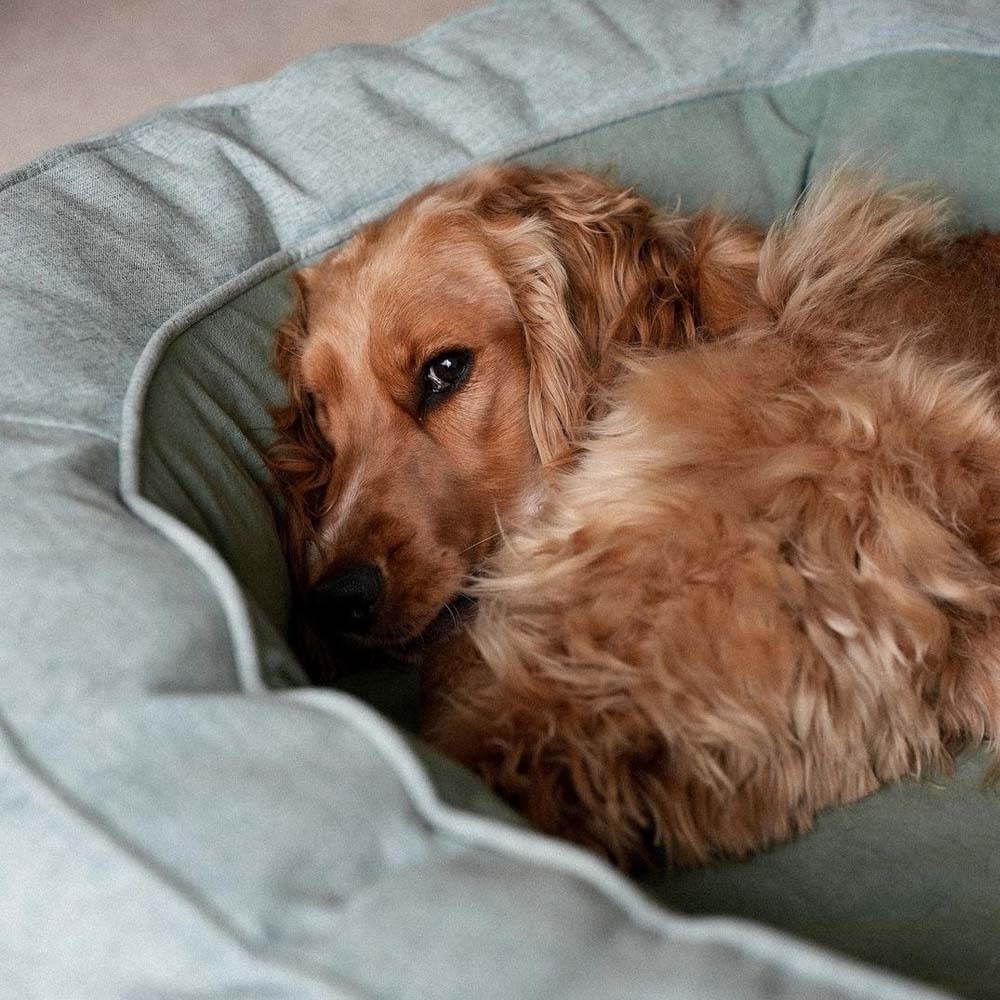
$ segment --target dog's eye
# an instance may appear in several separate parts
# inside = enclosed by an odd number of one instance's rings
[[[471,364],[471,354],[468,350],[458,349],[448,351],[434,357],[424,366],[422,378],[424,399],[425,403],[433,397],[442,395],[457,388],[468,374]]]

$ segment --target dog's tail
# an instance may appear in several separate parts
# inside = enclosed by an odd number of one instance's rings
[[[784,334],[843,325],[845,304],[870,300],[895,280],[915,270],[914,265],[945,238],[948,218],[944,199],[930,197],[925,190],[914,186],[887,188],[877,180],[863,178],[847,168],[839,168],[824,181],[813,185],[785,221],[774,225],[765,238],[759,258],[758,289],[763,302]]]

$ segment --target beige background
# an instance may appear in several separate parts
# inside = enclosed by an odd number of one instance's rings
[[[387,42],[409,35],[442,18],[480,5],[482,0],[237,0],[0,0],[0,171],[11,169],[53,146],[117,126],[173,100],[268,76],[296,57],[331,45],[353,42]]]

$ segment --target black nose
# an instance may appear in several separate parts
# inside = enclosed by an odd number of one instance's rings
[[[374,624],[383,588],[383,574],[376,565],[368,563],[351,566],[323,580],[311,589],[307,595],[306,606],[309,615],[318,631],[323,634],[364,633],[369,631]]]

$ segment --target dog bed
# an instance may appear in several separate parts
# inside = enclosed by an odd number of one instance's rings
[[[274,327],[288,306],[287,270],[326,251],[428,181],[498,157],[611,168],[662,204],[691,209],[711,199],[764,223],[790,208],[809,179],[850,156],[897,179],[931,180],[952,196],[961,224],[1000,227],[1000,11],[986,3],[955,5],[948,15],[917,0],[865,4],[764,0],[752,5],[552,0],[495,4],[394,47],[322,51],[266,81],[180,104],[119,132],[58,150],[0,180],[2,369],[0,587],[0,859],[0,997],[576,998],[597,997],[927,997],[935,986],[967,997],[1000,997],[1000,793],[983,786],[984,754],[968,753],[954,774],[903,783],[822,816],[815,832],[751,860],[627,881],[587,853],[531,833],[469,774],[428,752],[414,736],[414,677],[389,669],[347,679],[343,690],[312,690],[283,639],[290,597],[261,460],[281,387],[268,364]]]

